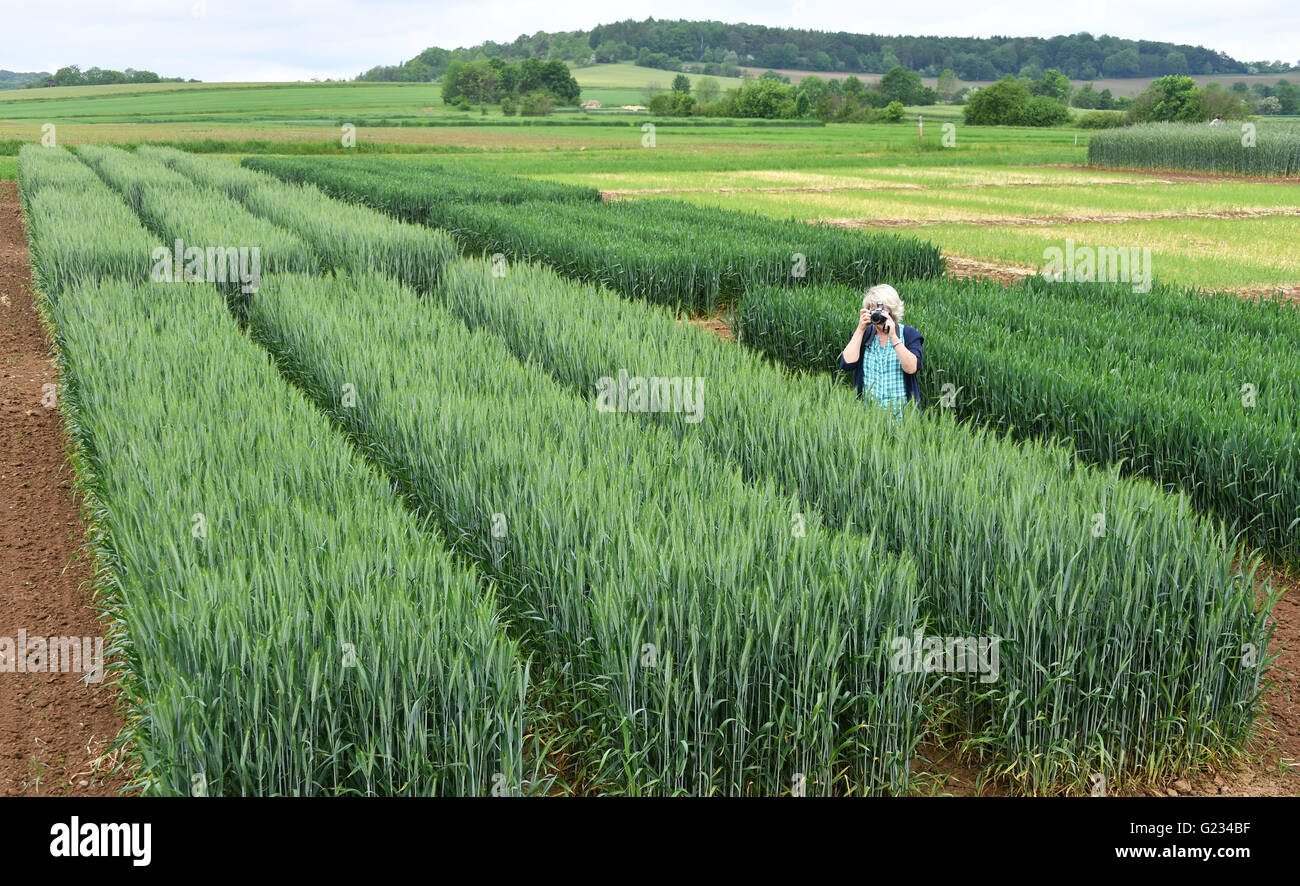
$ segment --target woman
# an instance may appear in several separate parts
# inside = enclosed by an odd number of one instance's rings
[[[869,288],[864,297],[858,326],[839,358],[840,369],[854,374],[854,384],[860,396],[868,403],[875,403],[900,415],[908,402],[921,409],[918,379],[921,362],[923,337],[916,329],[902,324],[904,305],[897,291],[887,283]],[[883,316],[883,323],[872,324],[871,315],[878,312]]]

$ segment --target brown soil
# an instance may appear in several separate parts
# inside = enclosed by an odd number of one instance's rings
[[[945,253],[944,255],[949,276],[960,279],[975,278],[989,278],[1005,284],[1012,284],[1027,276],[1032,276],[1038,273],[1038,269],[1006,263],[997,263],[988,261],[956,256]]]
[[[59,412],[42,405],[46,385],[56,381],[49,348],[34,306],[29,263],[16,183],[0,181],[0,412],[5,420],[0,448],[0,506],[5,514],[0,526],[0,637],[17,638],[20,628],[30,637],[104,637],[105,631],[92,604],[88,584],[94,572],[65,454],[65,439]],[[115,760],[110,746],[122,728],[114,688],[105,682],[85,684],[76,673],[0,673],[0,795],[117,795],[126,784],[125,776],[112,773]]]
[[[716,315],[714,316],[704,316],[688,318],[687,322],[699,328],[713,333],[723,340],[734,341],[734,335],[724,315]]]

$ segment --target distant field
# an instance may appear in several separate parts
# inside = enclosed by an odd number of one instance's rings
[[[667,90],[677,73],[658,69],[639,66],[628,63],[618,64],[604,64],[575,68],[572,72],[575,79],[584,90],[588,87],[606,87],[639,88],[654,83],[660,83]],[[713,77],[723,89],[738,86],[744,81],[739,78]],[[704,75],[687,74],[694,86]]]
[[[63,98],[40,96],[11,101],[0,97],[0,121],[29,120],[114,123],[141,122],[227,121],[256,120],[285,123],[306,122],[329,122],[352,115],[382,115],[389,114],[428,115],[454,110],[444,106],[436,84],[345,83],[337,84],[213,84],[197,90],[176,89],[141,92],[111,91],[83,92]],[[114,87],[87,87],[82,90],[114,90]]]
[[[1065,248],[1067,238],[1080,246],[1150,247],[1152,268],[1157,279],[1214,289],[1263,289],[1300,284],[1300,253],[1293,244],[1300,243],[1300,215],[1249,218],[1213,218],[1181,217],[1143,221],[1054,224],[1026,227],[939,224],[918,229],[915,233],[942,244],[952,254],[1039,268],[1045,263],[1044,250],[1049,247]],[[1292,209],[1300,213],[1300,188],[1291,188]]]
[[[13,101],[60,99],[107,95],[142,94],[176,91],[218,89],[251,88],[300,84],[286,83],[282,84],[261,82],[220,82],[202,83],[169,82],[163,83],[114,84],[99,86],[76,86],[22,89],[0,91],[0,105]]]
[[[171,141],[238,156],[250,153],[342,153],[339,122],[354,118],[360,151],[435,153],[448,165],[593,185],[632,200],[672,198],[773,216],[908,229],[953,254],[996,263],[1033,266],[1041,263],[1044,248],[1065,238],[1152,246],[1159,276],[1177,282],[1219,287],[1293,286],[1300,277],[1296,210],[1300,212],[1300,185],[1086,169],[1088,130],[969,127],[960,122],[960,107],[914,107],[900,124],[795,126],[658,126],[653,150],[643,147],[642,117],[573,114],[541,121],[505,120],[494,107],[486,116],[443,106],[436,84],[297,84],[172,84],[32,90],[0,95],[0,139],[39,140],[43,123],[56,123],[58,143]],[[643,102],[642,86],[671,83],[671,73],[623,63],[576,69],[585,96],[609,105]],[[16,176],[15,158],[0,156],[0,179]],[[388,119],[396,123],[442,122],[448,126],[371,125]],[[916,114],[925,116],[924,137],[918,144]],[[942,146],[946,123],[956,146]],[[740,81],[719,79],[724,88]]]

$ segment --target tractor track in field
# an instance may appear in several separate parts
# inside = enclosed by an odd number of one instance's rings
[[[56,409],[42,406],[49,385],[57,382],[49,346],[33,302],[31,271],[16,183],[0,181],[0,412],[4,417],[0,467],[0,637],[16,640],[21,630],[29,637],[103,637],[106,632],[92,603],[89,587],[94,568],[72,483],[61,416]],[[107,681],[90,685],[75,673],[21,673],[0,671],[0,795],[113,796],[126,786],[126,778],[115,769],[111,746],[123,726],[117,707],[117,691]]]
[[[969,225],[985,227],[1040,227],[1067,224],[1117,223],[1174,219],[1239,219],[1300,216],[1300,208],[1284,207],[1278,208],[1219,210],[1180,210],[1094,214],[1014,216],[979,216],[975,217],[918,219],[914,218],[831,218],[810,220],[814,223],[844,228],[888,228],[903,227],[914,228],[942,225]]]
[[[1038,274],[1039,268],[1007,262],[999,262],[944,253],[948,276],[958,279],[991,279],[1006,285],[1011,285],[1026,277]],[[1215,292],[1225,292],[1257,301],[1266,298],[1279,296],[1283,299],[1300,305],[1300,284],[1280,284],[1271,286],[1251,286],[1222,289],[1216,287]]]
[[[1131,186],[1154,185],[1169,185],[1177,182],[1163,178],[1122,179],[1097,179],[1068,181],[967,182],[924,185],[907,183],[839,185],[704,187],[653,188],[635,189],[610,189],[600,191],[606,203],[630,197],[699,193],[722,194],[766,193],[825,193],[871,191],[896,191],[973,190],[997,188],[1037,188],[1083,186],[1087,187],[1121,185]]]
[[[1121,174],[1155,177],[1169,183],[1247,183],[1300,185],[1300,176],[1256,176],[1218,172],[1200,172],[1185,170],[1167,170],[1133,167],[1095,166],[1068,164],[1034,164],[1024,168],[1039,168],[1097,172],[1102,171]]]

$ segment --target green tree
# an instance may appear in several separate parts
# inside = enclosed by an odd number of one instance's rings
[[[1018,125],[1031,98],[1029,90],[1022,84],[1009,76],[996,83],[978,90],[969,97],[963,111],[964,122],[971,125]]]
[[[878,89],[891,101],[897,101],[903,104],[922,104],[923,92],[924,88],[919,74],[913,71],[908,71],[900,66],[894,66],[882,76]]]
[[[956,74],[951,68],[945,68],[939,75],[937,83],[937,90],[940,100],[947,102],[951,102],[959,88],[959,82]]]
[[[1049,95],[1032,96],[1022,109],[1018,124],[1025,126],[1036,126],[1041,127],[1061,125],[1068,122],[1071,118],[1066,104]]]
[[[1071,88],[1069,79],[1060,71],[1055,69],[1050,69],[1043,74],[1042,78],[1031,85],[1030,90],[1032,94],[1049,97],[1061,102],[1066,102],[1069,97]]]
[[[691,89],[690,79],[684,74],[677,74],[673,79],[671,87],[672,91],[678,93],[689,93]]]
[[[1140,76],[1141,72],[1141,62],[1136,48],[1128,48],[1105,57],[1102,66],[1102,71],[1106,76],[1120,78]]]
[[[1300,85],[1286,80],[1279,80],[1274,90],[1274,95],[1281,105],[1281,113],[1285,115],[1293,115],[1300,114]]]
[[[1196,84],[1189,76],[1168,75],[1155,80],[1148,89],[1137,97],[1129,113],[1130,122],[1178,121],[1189,122],[1202,119]]]
[[[461,97],[461,77],[467,64],[460,60],[454,60],[448,66],[442,77],[441,84],[441,93],[444,104],[457,104]]]
[[[537,90],[521,97],[519,108],[521,116],[547,116],[553,108],[553,98],[546,92],[542,90]]]
[[[540,91],[549,94],[554,102],[563,105],[576,105],[580,99],[581,90],[565,63],[559,60],[544,61],[534,58],[528,58],[521,61],[517,89],[521,95]]]
[[[1257,114],[1270,116],[1274,115],[1278,115],[1282,113],[1282,107],[1279,99],[1275,96],[1268,96],[1258,100],[1254,104],[1254,110]]]
[[[815,75],[808,75],[802,79],[795,88],[796,94],[806,95],[811,105],[815,105],[820,98],[829,90],[828,84],[821,78]]]
[[[792,87],[775,80],[760,78],[747,84],[737,92],[734,103],[735,116],[747,118],[766,118],[773,119],[794,117],[795,106]]]
[[[706,76],[699,79],[695,86],[695,94],[699,101],[704,104],[709,104],[716,100],[720,92],[720,87],[718,82],[715,78]]]
[[[60,86],[81,85],[84,81],[83,75],[78,65],[71,65],[58,69],[53,76],[53,82],[55,86]]]

